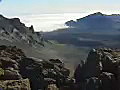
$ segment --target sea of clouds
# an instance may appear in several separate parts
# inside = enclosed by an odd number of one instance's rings
[[[30,15],[26,15],[14,16],[12,17],[16,17],[20,18],[20,20],[24,23],[25,23],[26,26],[30,26],[33,25],[36,32],[37,31],[42,31],[46,32],[55,30],[63,28],[67,28],[67,26],[65,26],[65,22],[69,21],[70,20],[75,20],[83,17],[90,14],[91,13],[62,13],[58,14],[40,14]]]
[[[80,12],[82,13],[67,13],[53,14],[33,14],[23,15],[13,16],[11,17],[16,17],[20,18],[20,20],[24,23],[25,23],[26,26],[29,26],[33,25],[36,32],[37,31],[43,31],[45,32],[52,31],[63,28],[67,28],[67,26],[65,26],[65,22],[66,22],[70,20],[75,20],[86,16],[92,13],[90,12],[82,12],[84,13]]]

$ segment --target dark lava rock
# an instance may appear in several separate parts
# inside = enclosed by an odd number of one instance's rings
[[[19,80],[17,81],[23,80],[23,81],[27,79],[28,78],[30,82],[30,86],[32,90],[44,90],[50,87],[53,88],[51,85],[53,85],[57,88],[56,89],[66,86],[68,87],[69,85],[72,86],[72,83],[69,77],[70,71],[69,69],[65,68],[64,64],[61,60],[57,59],[51,59],[47,61],[43,60],[33,57],[26,57],[23,51],[14,46],[8,46],[2,45],[4,46],[0,46],[0,80],[3,81],[7,80],[9,82],[11,80]],[[12,85],[11,83],[11,87],[8,87],[9,88],[4,90],[24,90],[24,89],[19,89],[16,85],[14,86],[14,82]],[[7,88],[6,84],[2,86],[6,86],[5,88]],[[23,88],[22,86],[19,88]],[[27,89],[25,89],[25,90],[29,90]],[[22,81],[21,83],[23,83]]]
[[[20,66],[19,62],[24,58],[25,58],[25,54],[23,53],[21,49],[19,49],[14,46],[13,47],[11,46],[6,46],[2,45],[4,46],[0,46],[0,69],[1,67],[4,71],[4,75],[0,77],[1,80],[17,80],[22,79],[22,76],[20,74]]]
[[[99,90],[101,87],[101,83],[99,79],[95,77],[92,77],[86,80],[87,82],[86,83],[86,87],[85,87],[82,89],[86,88],[86,90]]]
[[[31,88],[34,90],[42,89],[43,90],[49,86],[50,84],[54,84],[59,88],[61,87],[67,82],[70,72],[67,68],[63,67],[59,67],[59,65],[54,62],[51,62],[54,60],[50,61],[46,61],[36,58],[25,58],[21,60],[20,63],[20,70],[23,77],[24,78],[29,78],[31,82]],[[60,60],[59,62],[61,62]]]
[[[4,80],[17,80],[22,79],[22,76],[18,73],[20,72],[16,70],[12,70],[13,68],[10,70],[4,70],[4,76],[1,78]]]
[[[45,88],[45,84],[44,86],[45,82],[42,74],[42,67],[41,63],[36,61],[31,58],[24,58],[20,63],[20,70],[23,77],[24,78],[29,78],[31,82],[31,86],[33,90],[44,89]]]
[[[119,70],[120,64],[120,50],[118,49],[111,49],[104,48],[100,49],[95,49],[91,50],[89,54],[88,55],[87,61],[83,64],[82,65],[78,65],[78,67],[76,68],[74,76],[76,80],[76,84],[80,89],[81,90],[118,90],[120,89],[119,85],[120,81],[120,68]],[[81,86],[82,84],[82,88]]]
[[[12,80],[0,81],[0,89],[3,90],[31,90],[30,85],[29,79],[23,79],[19,80]]]
[[[30,85],[30,84],[29,80],[25,78],[24,80],[20,72],[20,61],[22,61],[22,59],[26,57],[24,53],[23,53],[21,49],[19,49],[14,46],[7,46],[4,45],[0,46],[0,88],[3,90],[31,90]]]
[[[101,82],[101,90],[118,90],[117,82],[115,77],[114,74],[106,72],[102,72],[102,73],[99,78],[100,78]]]
[[[0,46],[0,57],[8,57],[16,61],[18,61],[25,57],[26,57],[24,53],[21,49],[16,48],[16,46],[11,47],[13,46],[8,46],[8,47],[4,45]]]

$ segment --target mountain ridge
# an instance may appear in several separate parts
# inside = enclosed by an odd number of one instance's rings
[[[119,64],[120,62],[119,57],[120,51],[116,49],[115,50],[108,48],[109,49],[103,48],[103,49],[100,47],[107,47],[120,48],[119,35],[120,35],[118,32],[116,37],[116,34],[109,34],[105,33],[104,36],[102,32],[100,35],[98,31],[98,33],[93,33],[97,30],[91,30],[90,33],[87,32],[88,28],[83,32],[81,32],[81,29],[77,27],[75,28],[71,28],[45,33],[43,33],[45,40],[49,40],[47,41],[52,45],[50,45],[46,42],[44,42],[44,47],[39,44],[39,42],[41,43],[44,39],[41,33],[37,32],[34,31],[34,27],[33,26],[29,27],[26,27],[25,24],[21,23],[19,18],[8,19],[2,16],[1,15],[0,24],[0,44],[6,44],[4,45],[0,46],[0,62],[1,60],[0,65],[4,68],[0,68],[2,77],[4,80],[8,80],[8,85],[9,81],[8,79],[18,79],[17,81],[13,81],[10,83],[12,87],[13,89],[17,84],[18,86],[19,79],[23,79],[20,83],[23,84],[26,80],[29,89],[30,88],[33,90],[37,90],[40,89],[44,90],[46,88],[55,88],[56,90],[59,88],[62,90],[74,90],[74,89],[78,90],[82,90],[87,89],[85,90],[95,89],[106,90],[106,86],[108,90],[117,90],[119,87],[120,86],[115,84],[120,81],[119,78],[120,74],[119,73]],[[70,70],[71,68],[70,66],[75,66],[75,68],[77,64],[78,66],[76,69],[74,74],[74,78],[69,77],[70,71],[69,69],[65,67],[63,62],[64,62],[69,65],[71,65],[69,66]],[[100,13],[96,13],[93,17],[101,19],[100,16],[104,17],[105,16]],[[97,48],[99,47],[102,49],[93,49],[89,52],[88,57],[84,55],[86,55],[86,51],[92,48]],[[1,43],[6,41],[8,43],[9,41],[12,45],[10,46],[4,46],[7,44],[3,43]],[[19,47],[20,43],[23,50],[23,51],[15,46]],[[11,84],[12,82],[16,82],[15,86]],[[54,45],[55,40],[58,41]],[[4,87],[6,88],[7,87],[4,83]],[[115,88],[110,87],[113,85]],[[23,87],[21,84],[20,88]],[[28,53],[30,54],[28,58]],[[49,85],[53,85],[54,86],[49,86]],[[31,87],[29,87],[30,83]],[[82,24],[84,21],[83,19]],[[87,59],[84,58],[87,57]],[[95,16],[97,15],[98,17]],[[116,30],[115,28],[114,31]],[[33,55],[36,54],[38,55]],[[13,78],[11,77],[14,76]],[[75,78],[75,83],[74,81]],[[102,87],[103,89],[100,88]],[[117,85],[117,89],[116,88]]]
[[[1,16],[0,23],[0,45],[16,46],[21,49],[25,52],[26,56],[31,57],[39,58],[48,61],[46,60],[53,59],[61,59],[64,63],[65,61],[66,66],[70,68],[72,70],[72,74],[73,74],[73,70],[75,65],[76,65],[79,60],[79,59],[82,55],[83,60],[86,57],[88,50],[84,49],[80,50],[80,48],[69,45],[63,44],[57,43],[59,42],[55,42],[52,40],[46,39],[43,33],[41,32],[37,32],[35,31],[33,26],[29,27],[26,27],[24,23],[21,22],[19,18],[9,19],[3,16]],[[76,52],[78,53],[73,53]],[[82,50],[82,54],[81,52]]]
[[[56,30],[55,31],[49,32],[44,33],[45,38],[49,40],[55,40],[61,43],[66,44],[70,44],[75,46],[95,48],[98,47],[119,47],[119,43],[120,27],[120,18],[119,14],[109,15],[103,14],[99,12],[95,13],[94,13],[82,18],[78,19],[75,21],[72,20],[65,23],[68,27],[69,28]]]
[[[17,42],[15,41],[19,42],[28,43],[29,45],[33,45],[34,46],[36,44],[41,44],[41,46],[43,45],[42,42],[41,38],[42,39],[40,32],[39,34],[34,31],[34,28],[32,24],[30,27],[26,27],[24,23],[21,22],[19,18],[13,18],[9,19],[5,17],[2,15],[0,15],[0,35],[1,33],[0,39],[7,40],[11,42]]]
[[[71,20],[65,23],[65,25],[68,25],[66,26],[82,29],[91,29],[89,30],[94,29],[107,29],[105,30],[112,29],[116,29],[117,30],[119,28],[120,28],[120,27],[118,27],[120,24],[119,22],[120,20],[120,15],[118,14],[113,14],[109,15],[103,14],[99,12],[95,13],[89,15],[82,18],[76,19],[76,21]]]

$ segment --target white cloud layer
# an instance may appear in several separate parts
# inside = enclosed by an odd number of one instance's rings
[[[33,25],[35,29],[35,31],[46,31],[44,32],[48,31],[51,31],[62,28],[66,28],[66,26],[64,24],[65,22],[71,20],[75,20],[79,18],[81,18],[90,14],[92,13],[63,13],[61,14],[43,14],[29,15],[16,16],[12,16],[12,17],[16,17],[20,18],[23,23],[25,23],[26,27],[27,26]],[[109,11],[107,14],[111,14]],[[94,12],[96,12],[95,10]]]
[[[84,16],[88,15],[88,13],[65,13],[61,14],[44,14],[30,15],[17,16],[13,16],[11,17],[16,17],[20,18],[23,23],[25,23],[26,27],[27,26],[33,25],[35,29],[35,31],[51,31],[62,28],[66,28],[68,27],[64,25],[65,22],[71,20],[75,20]]]

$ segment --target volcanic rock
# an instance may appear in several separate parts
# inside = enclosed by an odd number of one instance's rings
[[[85,64],[79,65],[78,66],[76,69],[75,74],[76,84],[79,86],[80,90],[118,90],[120,89],[119,84],[120,80],[119,76],[120,78],[120,68],[119,70],[120,64],[120,50],[118,49],[100,48],[102,49],[92,49],[88,55],[87,62],[86,60]],[[81,86],[82,83],[82,88]]]

